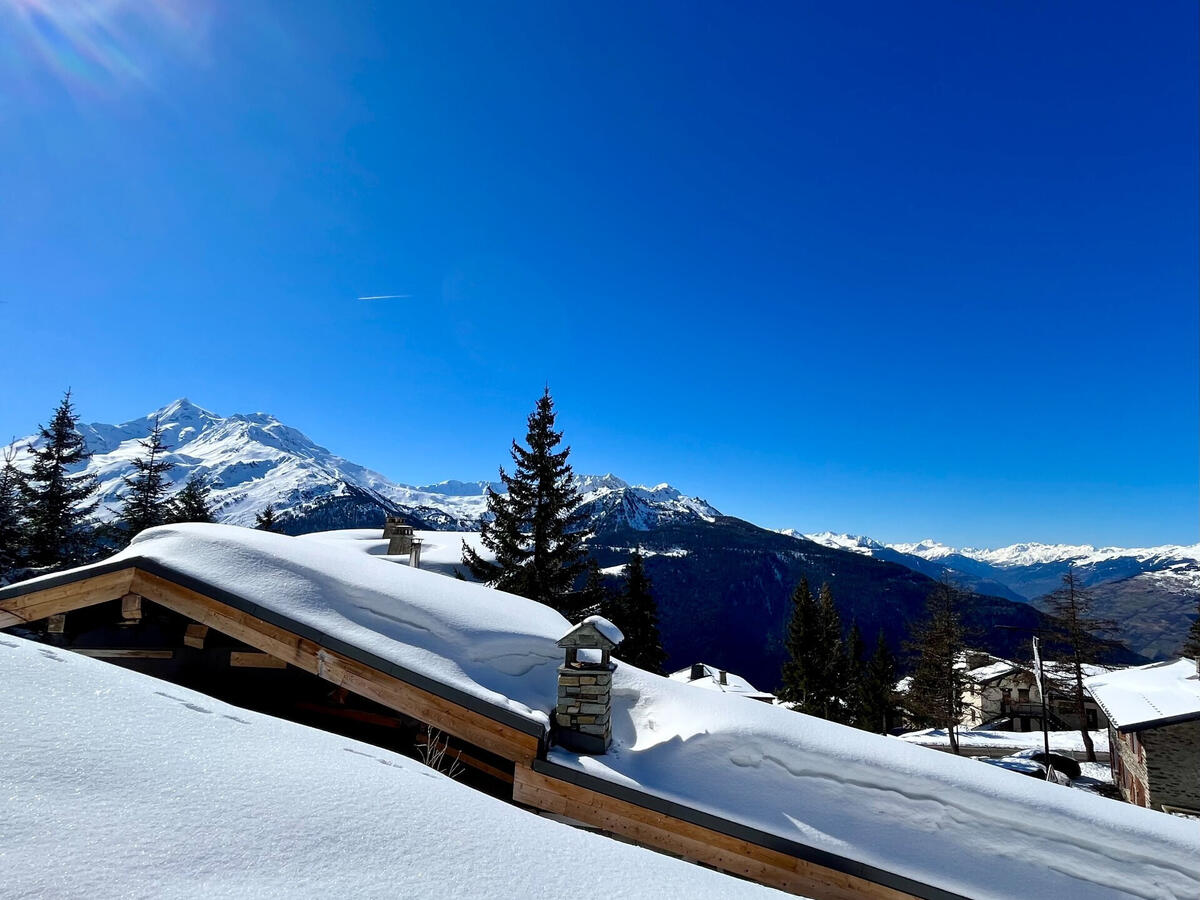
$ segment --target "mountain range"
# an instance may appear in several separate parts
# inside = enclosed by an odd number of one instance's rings
[[[878,629],[899,649],[909,626],[920,617],[931,579],[947,574],[977,591],[969,616],[990,651],[1009,657],[1026,644],[1029,629],[1044,627],[1039,598],[1055,586],[1071,563],[1120,614],[1136,655],[1159,656],[1172,653],[1184,634],[1200,572],[1200,546],[1126,550],[1022,544],[999,550],[957,550],[932,541],[886,545],[864,537],[772,531],[724,514],[702,499],[686,495],[667,484],[636,486],[610,474],[577,476],[577,485],[592,537],[588,549],[613,572],[636,546],[647,552],[647,570],[655,582],[671,664],[684,665],[699,659],[740,672],[764,687],[773,687],[782,661],[790,592],[802,575],[815,585],[829,581],[846,620],[855,619],[870,641]],[[451,480],[429,485],[405,485],[340,457],[266,413],[220,416],[183,399],[121,425],[93,424],[79,427],[91,456],[86,469],[98,480],[99,519],[113,518],[120,505],[123,482],[156,420],[162,428],[173,491],[195,473],[206,480],[219,521],[247,525],[268,505],[274,505],[284,530],[294,534],[330,529],[381,526],[384,515],[402,515],[420,529],[475,532],[486,513],[486,490],[504,488],[496,482]],[[15,443],[19,449],[37,441],[28,437]]]

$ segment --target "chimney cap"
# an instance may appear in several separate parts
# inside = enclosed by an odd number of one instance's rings
[[[564,648],[590,649],[613,650],[624,638],[623,633],[611,622],[602,616],[589,616],[570,630],[557,641],[557,646]]]

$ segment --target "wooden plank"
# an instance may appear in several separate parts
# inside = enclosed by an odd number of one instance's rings
[[[134,567],[102,574],[80,581],[48,588],[16,596],[0,602],[0,627],[43,619],[62,613],[117,599],[129,592],[131,582],[134,576]]]
[[[357,694],[511,761],[532,761],[538,753],[538,739],[343,655],[327,649],[283,629],[156,575],[139,570],[134,573],[132,591],[179,613]]]
[[[138,622],[142,619],[141,597],[136,594],[130,593],[125,595],[121,599],[121,614],[123,619],[127,622]]]
[[[266,653],[241,651],[230,651],[230,666],[241,668],[254,668],[287,669],[287,663]]]
[[[912,895],[794,857],[536,772],[524,765],[516,764],[513,796],[515,801],[623,836],[642,845],[698,862],[757,882],[818,900],[854,900],[859,897],[874,900],[911,900]]]
[[[127,649],[104,648],[66,648],[79,655],[96,658],[133,659],[170,659],[174,657],[174,651],[168,650]]]
[[[208,626],[197,623],[191,623],[185,628],[184,643],[186,646],[198,649],[203,649],[209,628]]]

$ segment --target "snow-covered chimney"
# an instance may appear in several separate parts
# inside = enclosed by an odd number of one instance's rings
[[[608,620],[600,616],[590,616],[566,633],[556,644],[566,650],[564,663],[558,668],[558,691],[555,720],[557,744],[580,753],[604,754],[611,743],[611,678],[616,666],[610,660],[610,652],[624,639],[620,630]]]
[[[693,681],[699,680],[705,677],[707,673],[704,664],[700,663],[695,663],[691,665],[690,680]]]
[[[727,676],[727,670],[719,670],[719,683],[722,685],[728,685]]]
[[[387,516],[385,522],[383,537],[389,541],[387,554],[392,556],[410,554],[412,547],[413,535],[414,531],[412,526],[407,524],[401,516]]]

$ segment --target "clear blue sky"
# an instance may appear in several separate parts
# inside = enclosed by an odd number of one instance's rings
[[[68,384],[86,421],[125,421],[182,396],[221,413],[268,410],[337,452],[407,483],[492,477],[544,383],[551,384],[577,469],[675,485],[763,525],[986,545],[1032,540],[1130,544],[1198,541],[1198,277],[1197,2],[1150,3],[502,4],[374,3],[0,0],[0,321],[6,354],[0,434],[24,434],[45,419]],[[412,294],[407,300],[358,301],[375,294]]]

